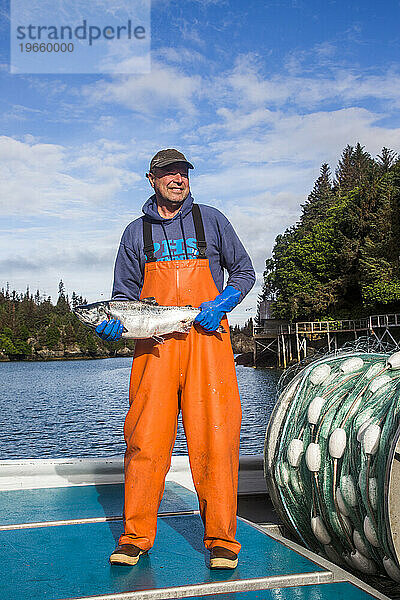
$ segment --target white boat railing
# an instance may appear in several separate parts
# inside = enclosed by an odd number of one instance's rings
[[[6,460],[0,461],[0,491],[10,490],[107,484],[124,483],[124,470],[123,457],[116,458],[82,459],[77,458],[65,459],[34,459]],[[240,457],[239,466],[239,494],[255,494],[266,493],[266,486],[263,469],[263,455],[246,455]],[[190,469],[188,456],[172,456],[171,465],[166,480],[173,481],[192,491],[195,491]]]

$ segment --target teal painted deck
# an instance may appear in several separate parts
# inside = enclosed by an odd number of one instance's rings
[[[238,537],[244,548],[238,568],[233,571],[209,571],[208,566],[208,554],[202,545],[203,529],[199,516],[194,515],[159,518],[157,540],[149,554],[142,557],[135,568],[109,565],[108,558],[122,532],[122,522],[97,523],[5,531],[1,532],[0,565],[9,578],[4,577],[0,583],[2,598],[25,598],[29,597],[53,599],[116,593],[126,591],[181,586],[230,579],[253,578],[284,573],[288,574],[321,571],[321,568],[245,523],[239,522]]]
[[[0,492],[0,512],[2,525],[15,525],[0,532],[0,600],[54,600],[102,596],[129,593],[129,598],[141,598],[141,591],[162,591],[162,597],[172,597],[173,588],[182,588],[181,596],[222,600],[304,600],[366,600],[370,595],[348,583],[323,584],[292,588],[291,576],[302,578],[309,584],[332,580],[330,572],[247,523],[238,519],[238,539],[243,544],[238,567],[234,570],[209,571],[209,554],[203,547],[203,527],[198,514],[183,514],[198,507],[195,494],[173,482],[167,483],[160,511],[176,514],[160,516],[158,520],[158,531],[154,547],[133,567],[111,566],[107,560],[122,532],[122,520],[90,522],[86,520],[121,515],[124,487],[116,485],[81,486],[66,488]],[[86,519],[83,523],[43,526],[17,526],[21,524],[67,520]],[[262,579],[261,587],[274,586],[273,590],[246,591],[252,589],[253,582]],[[231,593],[237,585],[247,586],[247,590]],[[216,585],[218,594],[205,595],[205,585],[214,593]],[[196,590],[186,586],[200,586]]]
[[[123,484],[115,484],[111,485],[93,485],[65,487],[4,491],[0,493],[0,525],[82,519],[121,516],[123,508]],[[198,509],[198,502],[195,494],[180,485],[169,481],[166,486],[159,512],[183,512]]]

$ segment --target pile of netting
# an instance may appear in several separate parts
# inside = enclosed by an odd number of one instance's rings
[[[305,545],[334,562],[367,574],[385,574],[400,583],[400,571],[391,528],[388,497],[389,477],[399,433],[400,419],[400,352],[388,353],[353,348],[325,355],[284,375],[281,381],[279,398],[267,431],[265,458],[266,477],[271,496],[281,516],[289,527]]]

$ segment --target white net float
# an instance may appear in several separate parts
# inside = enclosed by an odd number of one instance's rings
[[[400,369],[400,351],[398,351],[391,355],[387,360],[387,364],[391,370],[393,370]]]
[[[337,487],[336,492],[336,498],[339,509],[343,516],[349,516],[350,512],[350,510],[347,506],[344,500],[340,490],[340,487]]]
[[[292,467],[298,467],[300,463],[302,456],[304,452],[304,448],[303,441],[296,439],[292,439],[289,445],[288,450],[288,461]]]
[[[297,372],[288,385],[282,388],[268,426],[265,447],[265,473],[270,496],[281,518],[290,531],[308,548],[360,573],[382,575],[400,582],[400,465],[400,352],[389,354],[348,351],[318,360]]]
[[[318,385],[325,381],[329,376],[331,372],[331,368],[330,365],[325,363],[326,364],[321,364],[316,366],[311,372],[309,377],[311,384]]]
[[[320,448],[319,444],[310,443],[307,448],[305,457],[307,466],[310,472],[318,472],[320,468],[321,462],[321,455]]]
[[[341,372],[346,374],[349,373],[360,370],[364,365],[363,359],[359,356],[355,356],[343,361],[340,366],[340,368]]]
[[[331,434],[329,440],[329,452],[332,458],[341,459],[346,447],[346,439],[347,441],[346,431],[342,428],[336,428]]]
[[[359,531],[355,530],[354,530],[353,534],[353,538],[354,544],[357,549],[362,554],[365,556],[370,557],[370,553],[366,542],[364,537]]]
[[[355,507],[357,504],[357,495],[356,490],[353,479],[351,475],[342,475],[340,482],[340,488],[343,500],[346,502],[349,507]]]
[[[325,397],[315,396],[311,401],[308,407],[307,415],[309,423],[314,425],[318,422],[321,412],[323,406],[325,402]]]
[[[317,539],[321,544],[326,545],[330,544],[331,541],[331,537],[328,532],[320,516],[316,516],[311,518],[311,527],[314,534]]]

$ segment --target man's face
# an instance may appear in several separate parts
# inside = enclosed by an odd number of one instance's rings
[[[159,167],[155,168],[155,173],[150,172],[148,176],[151,186],[154,188],[157,198],[177,204],[181,204],[185,200],[188,195],[190,190],[189,186],[188,167],[185,163],[177,162],[163,167]]]

